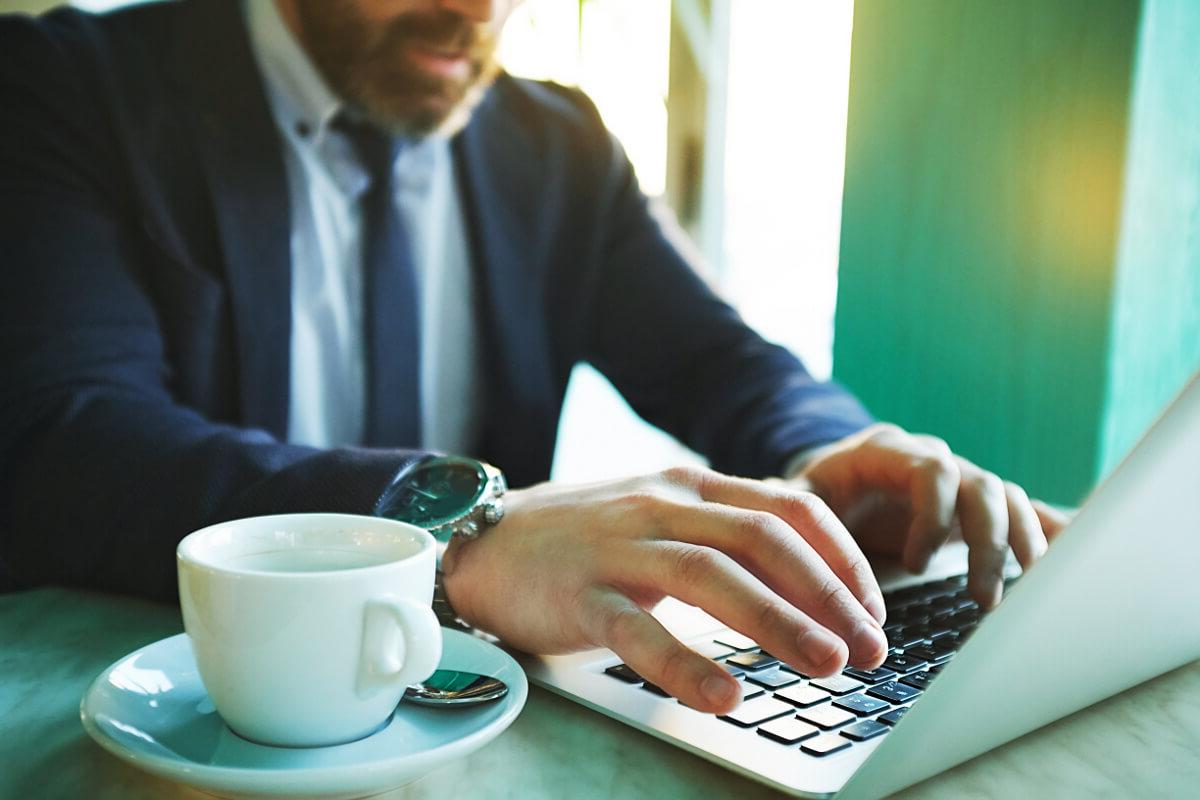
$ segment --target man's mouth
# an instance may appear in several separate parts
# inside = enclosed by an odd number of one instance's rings
[[[406,50],[407,58],[421,70],[440,77],[466,79],[470,77],[470,65],[468,51],[457,48],[449,48],[421,43],[413,43]]]

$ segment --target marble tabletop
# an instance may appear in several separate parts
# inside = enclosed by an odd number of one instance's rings
[[[0,798],[81,798],[137,800],[144,798],[203,798],[202,794],[141,772],[108,754],[86,736],[79,722],[78,703],[88,684],[104,667],[136,648],[182,631],[178,609],[127,598],[59,589],[0,595]],[[1193,797],[1200,786],[1200,664],[1190,664],[1044,728],[904,791],[901,798],[1082,797]],[[538,688],[533,688],[525,710],[510,730],[457,766],[440,769],[411,785],[381,796],[390,800],[436,798],[579,798],[774,797],[770,790]]]

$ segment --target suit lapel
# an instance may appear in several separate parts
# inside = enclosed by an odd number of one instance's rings
[[[496,85],[474,115],[471,123],[455,141],[455,150],[470,232],[477,291],[477,318],[480,323],[480,340],[486,344],[485,371],[487,394],[483,454],[504,468],[512,484],[518,486],[544,479],[549,470],[557,421],[545,313],[540,301],[544,294],[544,253],[540,252],[537,231],[540,201],[546,194],[536,167],[542,160],[527,132],[520,129],[514,116],[503,111],[497,95],[504,87]]]
[[[241,423],[247,426],[263,428],[282,440],[287,433],[291,312],[290,211],[281,140],[273,122],[241,18],[240,6],[230,0],[185,3],[180,15],[178,77],[190,94],[191,128],[212,195],[214,210],[233,305]]]

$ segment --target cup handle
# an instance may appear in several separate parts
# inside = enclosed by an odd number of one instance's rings
[[[441,658],[442,644],[441,628],[431,607],[407,599],[384,597],[368,601],[364,613],[364,631],[357,694],[364,698],[386,689],[403,688],[428,678],[436,669]],[[402,643],[402,652],[397,656],[394,648],[387,646],[391,638],[386,635],[390,629],[398,629]]]

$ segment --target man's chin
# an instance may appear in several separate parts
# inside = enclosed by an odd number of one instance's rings
[[[386,98],[377,98],[361,104],[367,116],[376,124],[398,135],[420,138],[434,134],[450,136],[461,130],[469,121],[471,114],[490,86],[492,81],[474,82],[464,93],[452,97],[433,94],[394,96]]]

